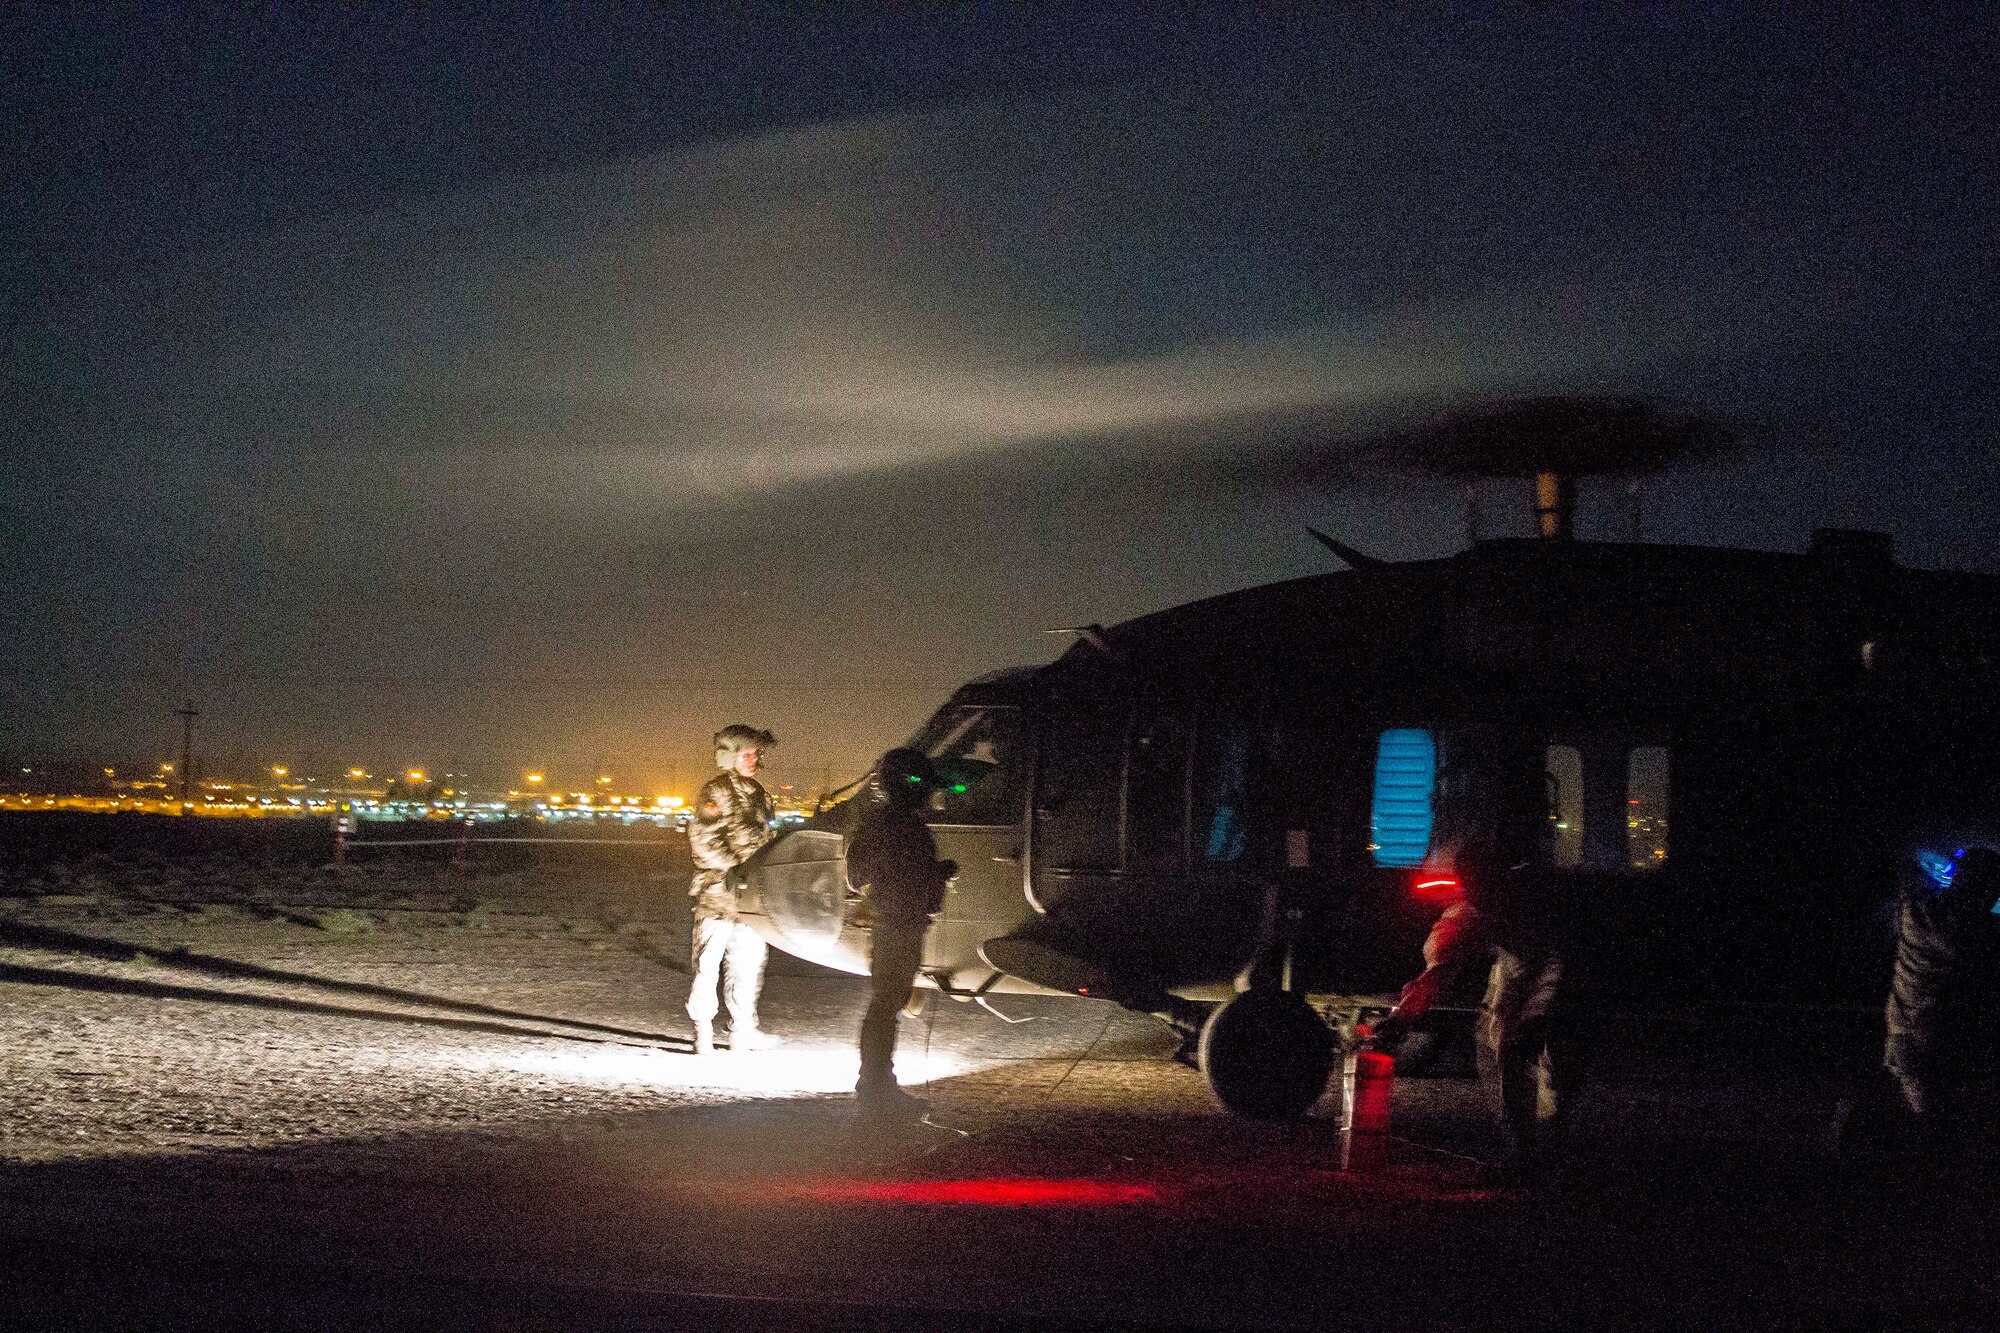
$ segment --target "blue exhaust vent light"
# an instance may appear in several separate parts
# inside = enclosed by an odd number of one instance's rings
[[[1436,744],[1432,733],[1426,729],[1403,728],[1386,730],[1380,735],[1376,760],[1371,823],[1371,852],[1375,865],[1389,867],[1414,867],[1422,863],[1431,846],[1436,778]]]

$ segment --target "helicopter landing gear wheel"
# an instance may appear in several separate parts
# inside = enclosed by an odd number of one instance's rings
[[[1258,989],[1238,995],[1217,1009],[1202,1029],[1199,1046],[1199,1066],[1220,1101],[1232,1112],[1259,1119],[1294,1119],[1304,1115],[1323,1093],[1334,1064],[1335,1034],[1301,996],[1279,989]]]

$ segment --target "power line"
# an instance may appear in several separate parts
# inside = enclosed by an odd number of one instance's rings
[[[318,676],[288,673],[248,673],[231,671],[227,678],[232,685],[289,685],[296,688],[323,689],[356,688],[447,689],[497,688],[570,689],[578,688],[660,690],[753,689],[840,692],[883,692],[952,689],[965,682],[961,678],[903,679],[890,680],[776,679],[713,677],[464,676],[397,675],[363,676]]]
[[[883,691],[955,687],[961,681],[940,679],[868,681],[850,680],[783,680],[719,677],[587,677],[563,676],[531,677],[455,677],[359,676],[327,679],[331,683],[395,688],[424,687],[466,688],[471,687],[570,688],[582,687],[640,689],[771,689],[842,691]]]

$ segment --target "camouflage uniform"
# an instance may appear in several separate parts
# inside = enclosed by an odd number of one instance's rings
[[[1559,1135],[1574,1104],[1582,1056],[1564,1012],[1563,956],[1541,888],[1518,870],[1482,876],[1480,883],[1498,881],[1502,891],[1481,894],[1485,909],[1463,900],[1452,905],[1436,923],[1423,945],[1426,970],[1403,990],[1392,1016],[1399,1028],[1422,1014],[1464,966],[1493,959],[1480,1025],[1480,1041],[1497,1073],[1499,1092],[1498,1118],[1510,1159],[1531,1159],[1544,1138]]]
[[[1992,910],[2000,891],[2000,853],[1977,848],[1965,856],[1947,888],[1938,888],[1916,873],[1907,876],[1901,895],[1897,946],[1891,991],[1887,1001],[1884,1065],[1896,1082],[1906,1108],[1921,1120],[1956,1111],[1953,1095],[1977,1054],[1977,1019],[1982,1007],[1992,1006],[1996,964],[2000,966],[2000,918]]]
[[[760,782],[727,770],[706,783],[698,792],[688,833],[695,870],[689,890],[693,903],[692,983],[686,1010],[700,1029],[713,1022],[718,1006],[718,987],[727,971],[727,1004],[736,1037],[757,1032],[757,1003],[767,949],[762,939],[737,917],[734,893],[727,881],[727,873],[772,840],[773,804]]]

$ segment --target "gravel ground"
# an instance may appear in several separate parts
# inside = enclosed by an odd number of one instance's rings
[[[1003,997],[1018,1025],[937,997],[902,1029],[903,1070],[931,1101],[923,1122],[874,1126],[850,1109],[862,983],[775,955],[764,1008],[781,1050],[694,1058],[687,1043],[685,853],[672,846],[447,863],[383,858],[339,875],[285,856],[208,855],[178,878],[142,854],[0,871],[0,1254],[15,1281],[0,1289],[0,1325],[44,1327],[804,1328],[1131,1327],[1974,1329],[2000,1327],[1999,1198],[1991,1174],[1833,1169],[1818,1142],[1853,1057],[1851,1033],[1747,1070],[1728,1053],[1761,1029],[1692,1031],[1671,1060],[1630,1060],[1583,1102],[1574,1168],[1552,1191],[1497,1190],[1480,1183],[1478,1158],[1492,1149],[1483,1088],[1475,1079],[1399,1079],[1388,1163],[1343,1173],[1334,1104],[1297,1124],[1258,1124],[1223,1115],[1158,1024],[1089,1001]],[[1635,1034],[1605,1033],[1604,1054],[1641,1049]]]
[[[853,1085],[853,1040],[864,999],[860,981],[774,954],[764,1002],[765,1023],[788,1040],[778,1052],[691,1057],[685,1016],[687,915],[678,866],[662,871],[654,858],[599,877],[565,864],[540,877],[510,866],[453,874],[448,867],[378,867],[347,876],[255,865],[191,875],[207,902],[168,880],[119,881],[108,863],[94,866],[89,890],[0,899],[0,1160],[37,1161],[379,1138],[437,1131],[547,1134],[603,1115],[843,1093]],[[1094,1068],[1146,1065],[1194,1106],[1208,1104],[1199,1082],[1168,1062],[1171,1046],[1157,1023],[1089,1003],[1015,998],[998,1002],[1019,1024],[932,996],[924,1017],[905,1020],[901,1066],[907,1082],[953,1077],[960,1100],[987,1100],[1062,1085],[1073,1098],[1121,1080]]]
[[[255,847],[209,838],[174,861],[146,845],[0,861],[0,1159],[34,1161],[378,1138],[433,1131],[548,1134],[610,1114],[841,1094],[852,1085],[862,982],[773,952],[763,1005],[768,1026],[788,1039],[779,1052],[691,1057],[685,1013],[688,925],[685,846],[481,848],[460,868],[445,849],[358,854],[340,874],[286,843]],[[1003,997],[994,1004],[1020,1024],[932,995],[921,1019],[904,1020],[900,1064],[906,1082],[929,1083],[940,1113],[984,1124],[1054,1108],[1110,1109],[1139,1092],[1160,1112],[1208,1114],[1215,1105],[1198,1076],[1172,1062],[1169,1034],[1153,1020],[1072,998]],[[1577,1126],[1585,1138],[1679,1137],[1790,1154],[1812,1151],[1848,1083],[1827,1071],[1867,1064],[1851,1033],[1765,1069],[1729,1055],[1730,1032],[1713,1024],[1664,1062],[1659,1037],[1607,1031],[1598,1043],[1610,1067],[1624,1051],[1648,1050],[1593,1088]],[[1466,1080],[1402,1080],[1398,1087],[1398,1122],[1436,1151],[1474,1157],[1492,1148],[1476,1085]],[[299,830],[257,830],[268,841]]]

